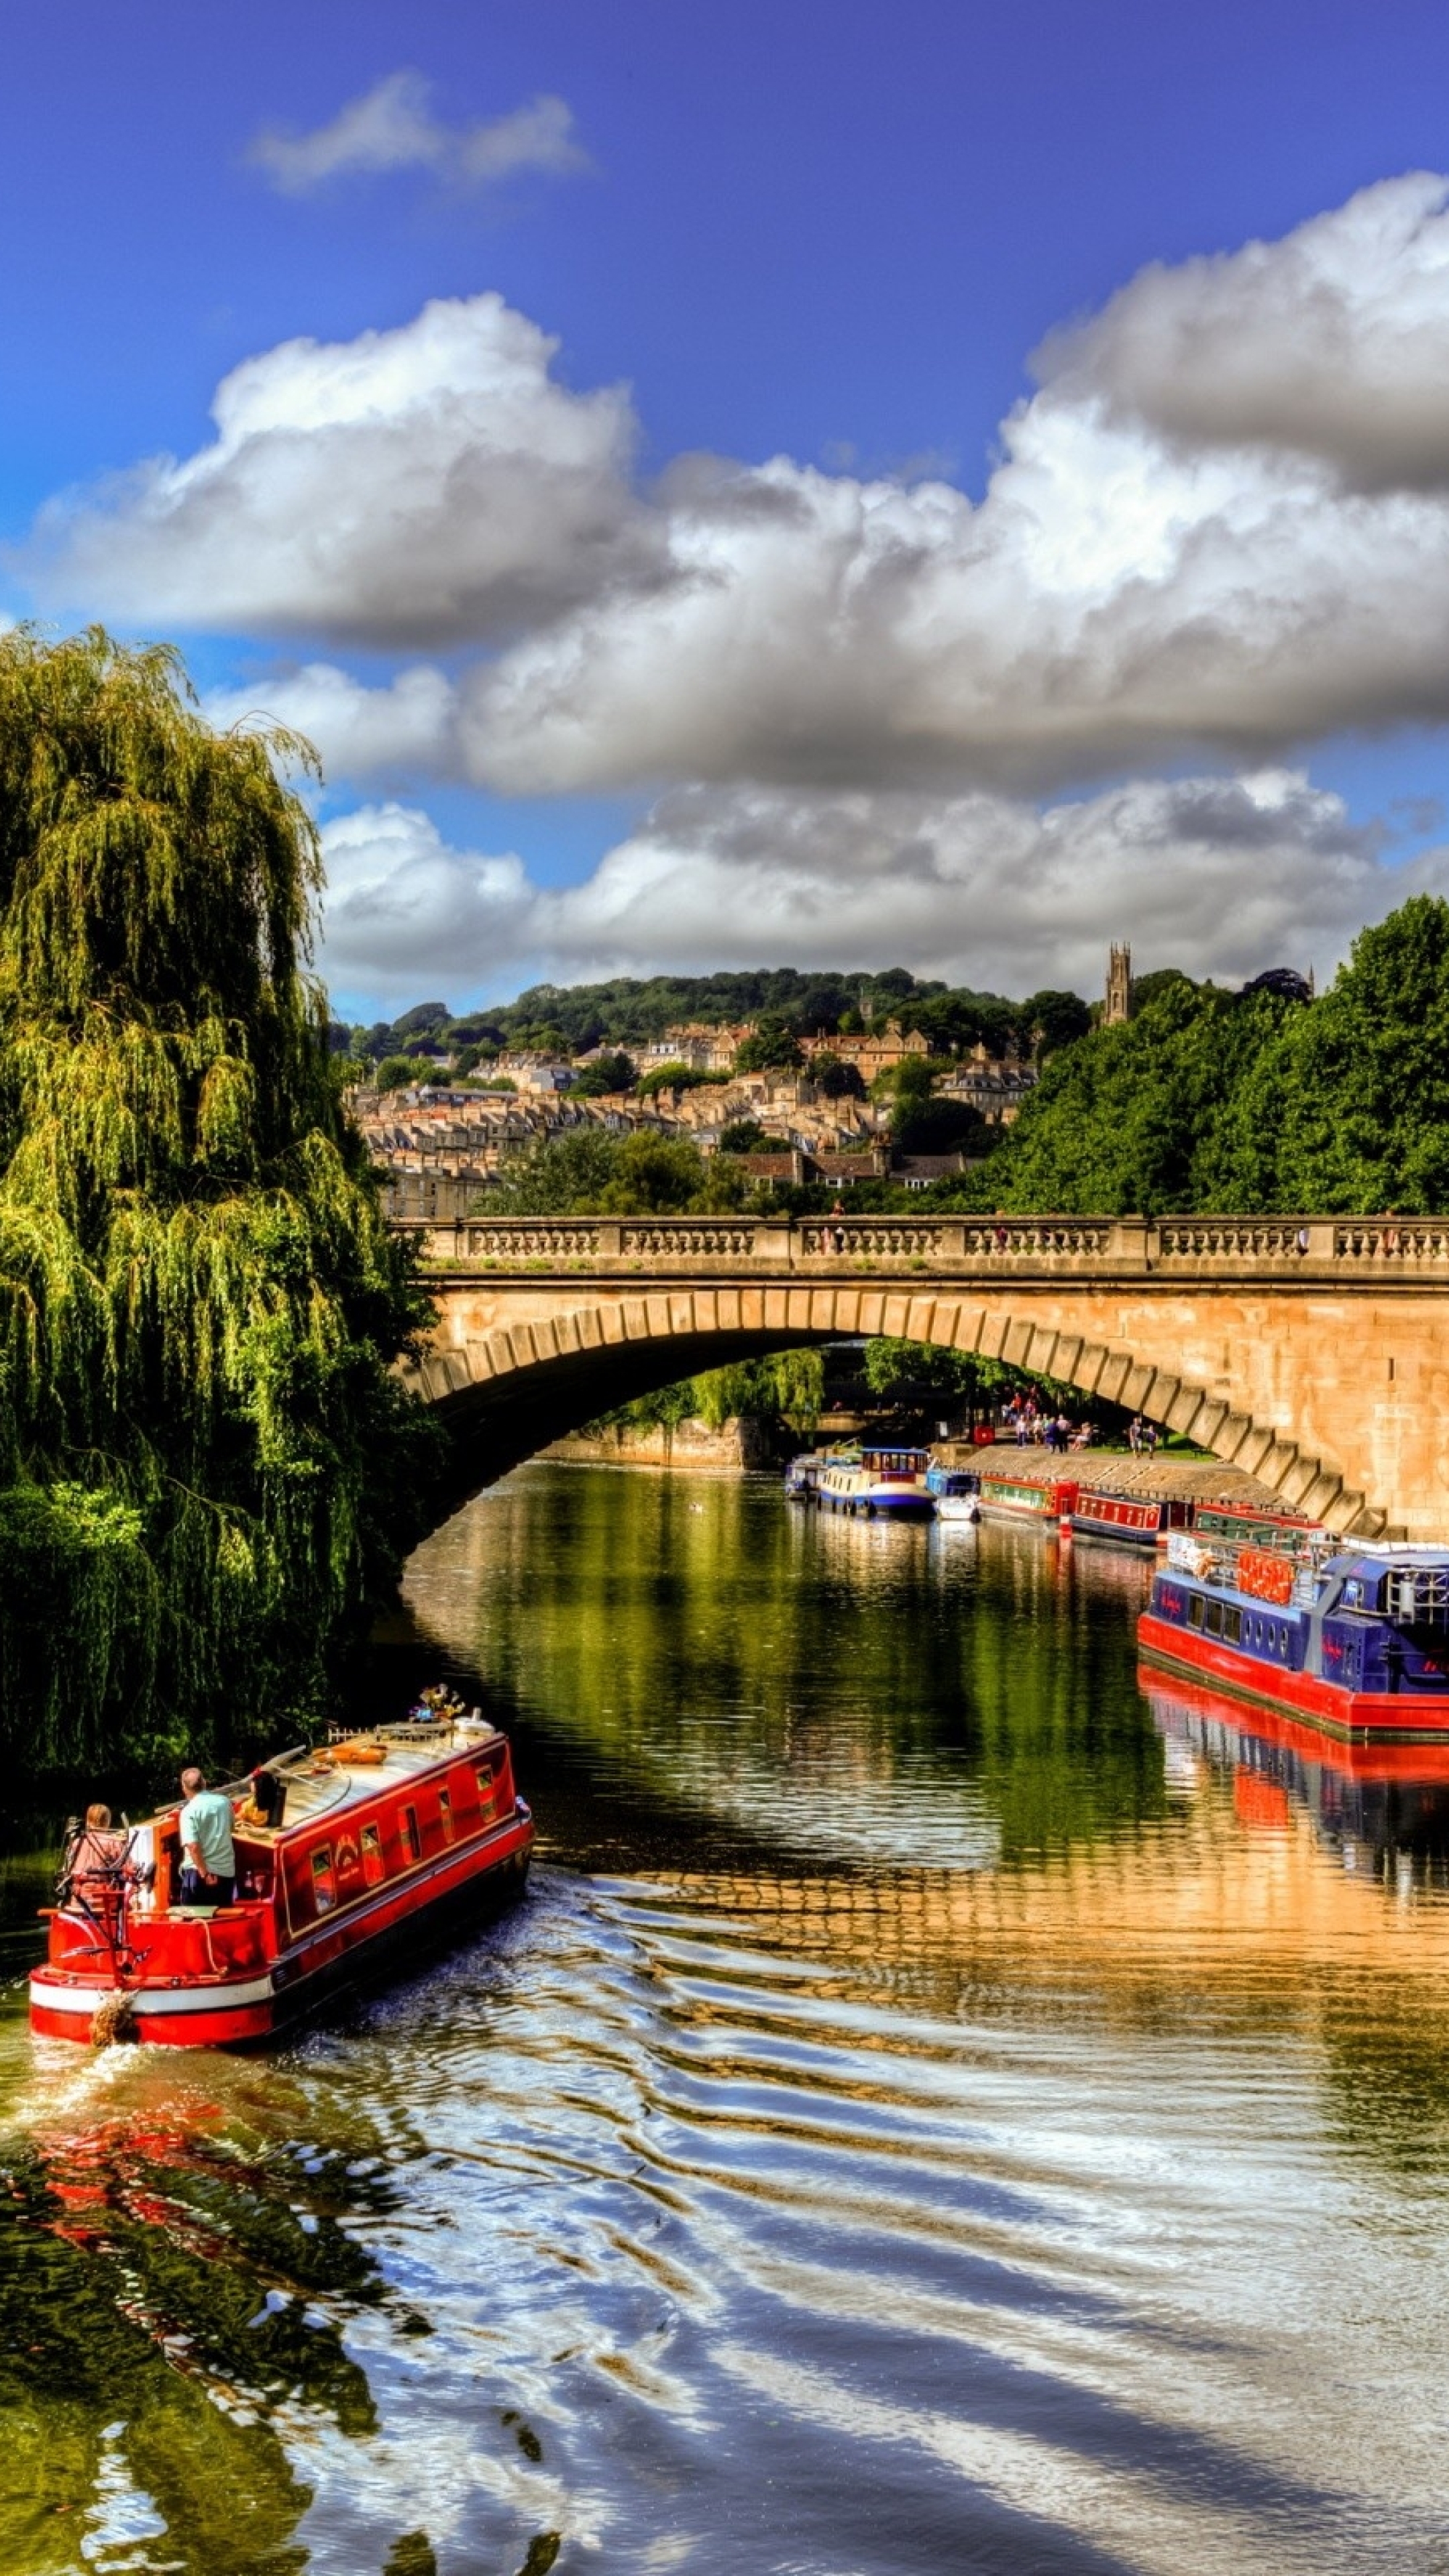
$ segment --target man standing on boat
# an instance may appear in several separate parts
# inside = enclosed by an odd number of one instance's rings
[[[180,1774],[180,1785],[186,1801],[178,1820],[184,1861],[180,1876],[180,1901],[184,1906],[212,1908],[232,1904],[235,1892],[235,1865],[231,1803],[222,1793],[208,1790],[201,1769],[190,1765]]]

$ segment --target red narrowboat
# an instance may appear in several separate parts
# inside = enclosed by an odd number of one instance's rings
[[[1069,1512],[1063,1515],[1063,1528],[1069,1527],[1075,1535],[1153,1550],[1173,1530],[1187,1527],[1193,1507],[1181,1498],[1143,1496],[1082,1487],[1076,1494]]]
[[[515,1791],[508,1741],[487,1724],[452,1718],[385,1728],[323,1748],[279,1757],[228,1789],[235,1813],[236,1901],[212,1910],[180,1905],[179,1802],[129,1833],[108,1870],[65,1879],[49,1919],[48,1958],[30,1977],[30,2027],[44,2036],[84,2041],[122,2037],[174,2045],[223,2046],[267,2042],[351,1984],[373,1977],[393,1953],[494,1911],[523,1889],[534,1831],[531,1812]]]

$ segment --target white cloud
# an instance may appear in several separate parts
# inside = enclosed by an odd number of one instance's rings
[[[333,666],[322,662],[275,674],[255,685],[213,690],[202,701],[202,714],[219,730],[273,723],[303,734],[320,753],[325,777],[353,779],[447,773],[453,765],[454,691],[448,678],[426,664],[405,669],[386,685],[372,688]]]
[[[1084,326],[1054,334],[1037,354],[1037,371],[1061,399],[1104,399],[1119,417],[1145,423],[1184,445],[1282,449],[1326,460],[1349,486],[1368,491],[1449,486],[1449,186],[1440,175],[1417,173],[1372,187],[1274,243],[1253,242],[1234,254],[1144,269]]]
[[[1007,424],[1004,456],[979,507],[947,484],[862,483],[778,461],[670,497],[671,578],[642,593],[615,589],[529,636],[471,679],[463,731],[472,771],[497,787],[526,792],[667,778],[969,782],[1036,788],[1202,751],[1256,763],[1333,731],[1449,716],[1449,506],[1425,496],[1331,494],[1318,467],[1273,455],[1180,455],[1157,435],[1044,394]]]
[[[497,957],[526,954],[532,909],[538,899],[517,856],[458,852],[447,845],[426,813],[397,804],[368,807],[326,823],[322,835],[328,882],[322,920],[324,968],[333,982],[381,996],[417,998],[423,985],[443,978],[453,989],[491,982]]]
[[[901,962],[915,971],[1022,994],[1047,984],[1097,990],[1108,936],[1129,932],[1140,965],[1176,962],[1234,982],[1277,962],[1329,971],[1360,926],[1422,887],[1449,889],[1449,851],[1396,870],[1384,864],[1378,834],[1352,825],[1341,800],[1290,771],[1235,778],[1137,783],[1046,810],[995,794],[843,793],[815,796],[701,788],[674,792],[579,885],[556,890],[531,883],[519,860],[446,849],[427,817],[399,806],[366,809],[324,829],[330,884],[322,962],[333,983],[349,992],[409,1000],[426,990],[493,999],[540,973],[561,979],[764,964],[851,968]]]
[[[347,103],[329,123],[305,133],[269,127],[254,139],[249,156],[284,194],[302,194],[342,177],[387,175],[417,168],[464,184],[493,185],[524,170],[562,176],[589,168],[589,159],[576,137],[572,112],[561,98],[545,94],[495,120],[450,128],[433,114],[431,85],[415,71],[402,70],[382,78],[369,92]]]
[[[294,341],[237,369],[217,393],[217,440],[189,460],[156,459],[98,495],[65,497],[44,513],[32,557],[43,594],[153,628],[173,623],[406,652],[462,648],[456,700],[419,739],[417,756],[506,792],[558,792],[670,782],[1042,793],[1097,776],[1209,758],[1256,769],[1332,732],[1449,720],[1449,475],[1439,476],[1449,428],[1449,184],[1408,178],[1369,191],[1279,243],[1143,276],[1047,352],[1043,387],[1004,424],[1000,456],[979,505],[945,480],[861,479],[779,458],[760,466],[680,459],[647,494],[630,485],[634,416],[622,389],[574,395],[552,376],[553,342],[494,296],[430,306],[412,324],[337,347]],[[396,721],[392,705],[353,709],[352,740]]]
[[[191,459],[153,458],[95,494],[62,496],[40,515],[33,559],[47,597],[88,603],[128,622],[276,635],[309,634],[393,646],[488,638],[602,592],[625,572],[644,577],[658,542],[627,484],[635,426],[627,392],[617,387],[575,396],[550,376],[556,344],[491,292],[466,301],[434,301],[409,325],[335,345],[295,339],[239,366],[220,384],[213,407],[217,438]]]

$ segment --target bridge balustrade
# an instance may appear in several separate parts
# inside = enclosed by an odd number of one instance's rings
[[[437,1270],[640,1271],[719,1269],[816,1274],[854,1267],[1098,1272],[1112,1278],[1167,1272],[1335,1276],[1414,1275],[1449,1265],[1449,1223],[1436,1220],[1201,1217],[1152,1220],[1130,1217],[844,1215],[796,1218],[765,1216],[556,1217],[478,1217],[450,1224],[402,1223],[397,1230],[418,1240],[429,1267]]]

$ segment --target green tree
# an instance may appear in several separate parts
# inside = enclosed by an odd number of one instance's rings
[[[752,1035],[741,1043],[735,1054],[734,1071],[738,1074],[762,1073],[774,1070],[796,1070],[804,1063],[803,1049],[781,1016],[767,1013],[760,1018]]]
[[[810,1082],[826,1098],[850,1097],[864,1099],[865,1086],[857,1065],[840,1058],[831,1051],[821,1051],[810,1060],[808,1071]]]
[[[510,1160],[484,1204],[488,1213],[633,1215],[727,1211],[740,1205],[746,1194],[745,1177],[726,1159],[716,1156],[707,1164],[692,1142],[641,1129],[621,1136],[588,1126],[537,1143]]]
[[[727,1123],[721,1131],[718,1142],[721,1154],[746,1155],[769,1149],[770,1140],[760,1122],[750,1119],[739,1119]]]
[[[1097,1028],[1052,1059],[990,1166],[991,1203],[1015,1210],[1159,1214],[1230,1205],[1243,1185],[1239,1087],[1296,1006],[1268,993],[1236,996],[1174,976],[1165,979],[1129,1023]]]
[[[632,1091],[637,1079],[637,1069],[632,1057],[622,1050],[607,1053],[577,1073],[571,1086],[571,1095],[578,1098],[601,1097]]]
[[[426,1479],[434,1434],[388,1370],[429,1313],[379,1212],[376,1182],[325,1048],[325,1006],[303,970],[320,874],[314,825],[272,764],[311,756],[285,733],[216,735],[188,705],[178,659],[166,648],[128,650],[98,631],[52,646],[21,630],[0,639],[0,1525],[7,1577],[0,1599],[0,1719],[13,1752],[42,1763],[213,1742],[324,1702],[328,1654],[387,1589],[417,1521],[408,1494]]]
[[[725,1078],[696,1068],[682,1061],[671,1061],[652,1068],[639,1079],[637,1087],[640,1097],[657,1098],[663,1091],[678,1092],[719,1084]]]
[[[600,1212],[626,1214],[664,1214],[689,1212],[704,1191],[705,1171],[702,1157],[693,1143],[640,1129],[617,1140],[610,1179],[600,1198]]]
[[[1421,894],[1357,937],[1349,960],[1328,993],[1312,1006],[1281,1005],[1273,1038],[1244,1078],[1230,1125],[1225,1186],[1240,1194],[1244,1207],[1286,1211],[1441,1213],[1449,1210],[1449,906],[1442,899]]]
[[[398,1054],[386,1057],[377,1065],[373,1077],[373,1086],[380,1094],[412,1086],[426,1078],[416,1061],[407,1055]]]
[[[1028,997],[1017,1012],[1019,1042],[1036,1049],[1043,1059],[1086,1035],[1092,1024],[1091,1011],[1077,994],[1045,988]]]

